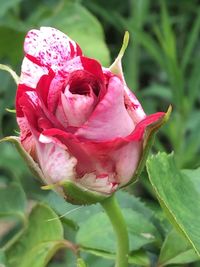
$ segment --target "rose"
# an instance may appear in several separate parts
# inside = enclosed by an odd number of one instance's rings
[[[55,184],[60,191],[61,187],[70,199],[79,198],[77,188],[83,191],[93,192],[99,195],[108,196],[121,187],[129,183],[141,164],[141,159],[144,154],[147,139],[144,135],[151,135],[152,131],[160,126],[165,114],[161,112],[148,116],[144,112],[139,102],[126,85],[120,67],[120,56],[112,68],[103,68],[98,61],[84,56],[79,46],[66,35],[55,29],[43,26],[40,30],[32,30],[28,32],[24,42],[25,57],[23,61],[21,75],[16,98],[17,121],[20,129],[20,142],[25,150],[39,167],[39,173],[46,184]],[[66,183],[71,188],[65,187]]]

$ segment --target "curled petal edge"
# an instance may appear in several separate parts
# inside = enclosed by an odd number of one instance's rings
[[[139,164],[131,180],[126,184],[119,188],[122,188],[128,186],[128,185],[137,181],[144,167],[150,150],[153,144],[154,138],[155,135],[159,128],[163,126],[169,119],[172,111],[172,107],[171,104],[168,108],[167,112],[158,120],[154,122],[147,126],[147,127],[145,130],[143,144],[143,151],[141,157],[139,161]]]

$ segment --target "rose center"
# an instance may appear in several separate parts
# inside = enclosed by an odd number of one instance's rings
[[[74,86],[70,86],[69,91],[73,94],[83,95],[87,96],[91,94],[90,93],[92,89],[90,85],[86,83],[82,83],[82,84]]]
[[[71,93],[75,95],[83,95],[88,96],[95,95],[97,98],[100,92],[100,87],[98,82],[95,76],[87,72],[82,70],[78,70],[70,74],[69,78],[67,82],[67,85],[69,85],[68,89],[70,92]]]

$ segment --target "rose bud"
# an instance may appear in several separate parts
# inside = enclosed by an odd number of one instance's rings
[[[17,91],[16,102],[17,121],[20,129],[20,137],[11,139],[18,143],[18,147],[30,166],[48,187],[58,191],[69,201],[76,204],[85,204],[94,203],[102,200],[114,193],[118,189],[131,183],[137,179],[146,158],[154,132],[165,122],[169,114],[161,112],[147,116],[138,100],[126,85],[121,68],[121,59],[127,44],[128,34],[126,34],[122,50],[113,65],[109,68],[103,68],[98,61],[84,56],[79,46],[67,36],[54,28],[43,27],[38,30],[30,30],[25,39],[24,47],[25,55],[22,65],[22,71]]]

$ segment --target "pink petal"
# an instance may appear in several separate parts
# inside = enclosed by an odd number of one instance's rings
[[[124,85],[124,96],[125,94],[124,100],[126,107],[127,110],[130,116],[133,120],[135,124],[136,124],[142,120],[146,117],[146,115],[140,103],[136,97],[131,90],[127,87],[126,82],[124,78],[122,69],[121,64],[121,60],[117,63],[119,63],[119,66],[121,74],[121,78]],[[103,72],[105,76],[110,77],[112,77],[114,74],[107,68],[103,68]]]
[[[126,85],[124,85],[125,97],[125,103],[127,110],[129,114],[133,120],[136,125],[138,123],[146,117],[146,115],[140,103],[135,96]]]
[[[124,102],[124,86],[120,79],[116,77],[112,77],[109,81],[107,92],[103,99],[99,102],[96,108],[91,116],[87,122],[77,131],[76,135],[83,138],[98,141],[108,140],[119,137],[124,137],[128,135],[132,132],[134,128],[134,124],[125,107]]]
[[[103,173],[112,173],[115,168],[114,164],[115,164],[111,156],[117,149],[119,149],[130,142],[122,138],[118,138],[114,140],[106,142],[96,142],[80,140],[74,135],[57,129],[48,129],[42,133],[46,136],[54,137],[59,140],[66,146],[71,154],[78,159],[77,167],[77,171],[80,177],[87,173],[93,173],[95,172],[97,176]]]
[[[136,169],[140,159],[143,148],[143,139],[145,130],[150,124],[154,123],[163,117],[165,113],[160,112],[148,116],[136,126],[133,132],[129,135],[125,137],[120,137],[107,141],[103,141],[99,142],[87,140],[83,138],[79,139],[75,135],[56,129],[49,129],[44,131],[45,136],[55,137],[68,148],[70,154],[74,156],[77,160],[77,164],[76,169],[77,173],[80,178],[87,174],[92,173],[96,175],[96,177],[100,176],[104,174],[108,176],[108,181],[111,183],[116,183],[121,185],[125,184],[130,180]]]
[[[60,95],[63,88],[63,84],[65,83],[65,87],[70,83],[77,83],[81,80],[83,81],[82,82],[90,84],[94,89],[99,90],[99,98],[100,98],[105,94],[104,77],[101,67],[101,65],[95,60],[87,58],[82,56],[83,57],[76,57],[70,60],[66,61],[66,63],[52,81],[50,88],[49,86],[48,99],[47,97],[48,108],[51,112],[55,114],[58,103],[60,100]]]
[[[89,96],[79,95],[74,95],[69,92],[66,96],[66,94],[62,94],[61,97],[62,104],[64,111],[66,117],[70,126],[79,126],[83,124],[89,117],[93,109],[95,103],[93,98]]]
[[[76,169],[79,176],[80,177],[87,173],[91,173],[95,171],[97,168],[96,164],[97,165],[98,163],[91,153],[91,149],[88,149],[88,144],[77,139],[77,138],[74,134],[64,131],[62,131],[58,129],[48,129],[44,131],[43,130],[43,134],[52,138],[56,138],[57,139],[67,147],[71,155],[73,155],[78,161]]]
[[[18,126],[19,124],[20,132],[20,140],[25,150],[35,159],[35,142],[32,134],[31,131],[29,124],[26,118],[27,117],[18,117],[17,120]]]
[[[88,119],[92,112],[96,104],[98,95],[101,88],[101,84],[98,81],[95,76],[90,73],[83,70],[77,70],[70,74],[66,83],[66,87],[63,94],[61,92],[61,101],[64,113],[70,126],[79,126],[83,124]]]
[[[142,152],[143,148],[142,145],[142,141],[131,141],[131,142],[119,148],[112,152],[111,152],[110,156],[115,163],[116,180],[120,185],[121,186],[129,182],[137,168]]]
[[[50,113],[51,113],[55,114],[58,104],[60,101],[60,96],[63,90],[64,83],[66,78],[64,77],[59,76],[61,75],[56,75],[53,80],[52,80],[48,91],[47,100],[47,107]]]
[[[61,100],[61,97],[60,99],[57,106],[55,114],[56,117],[59,121],[64,127],[66,129],[69,125],[67,118],[65,114]]]

